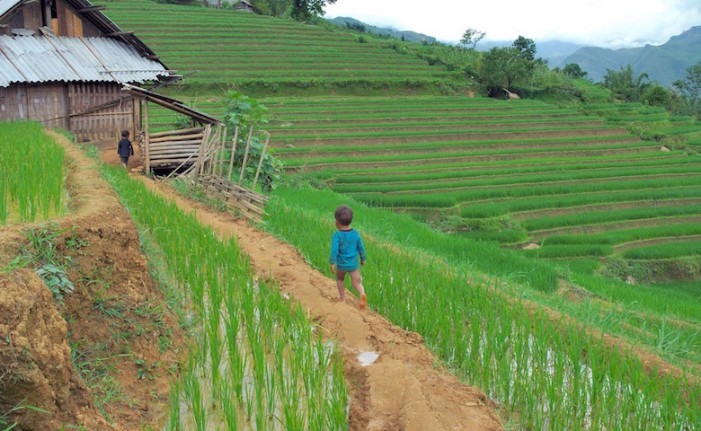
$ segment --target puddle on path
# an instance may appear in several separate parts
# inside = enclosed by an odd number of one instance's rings
[[[358,359],[361,365],[365,367],[370,365],[374,363],[379,357],[379,354],[373,351],[369,351],[371,352],[362,352],[358,355]]]

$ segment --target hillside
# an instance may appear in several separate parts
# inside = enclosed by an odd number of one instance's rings
[[[588,73],[588,78],[596,82],[601,81],[606,73],[607,69],[617,70],[630,64],[636,74],[647,72],[651,81],[656,81],[664,86],[670,86],[675,81],[684,78],[686,74],[685,69],[701,61],[701,26],[691,28],[682,34],[673,37],[667,42],[658,46],[647,45],[641,48],[629,48],[614,50],[602,48],[590,47],[581,48],[565,59],[563,64],[575,63]]]
[[[162,57],[164,62],[183,71],[201,70],[168,92],[215,116],[223,115],[222,90],[232,86],[250,92],[269,108],[271,143],[287,167],[285,178],[271,194],[263,228],[296,248],[305,261],[329,277],[314,278],[313,284],[333,282],[328,270],[328,240],[334,230],[332,211],[339,204],[351,204],[356,214],[353,224],[367,239],[368,261],[362,271],[371,308],[402,328],[419,333],[442,367],[483,390],[516,429],[698,429],[701,369],[700,218],[701,127],[696,119],[637,104],[576,104],[567,99],[552,104],[531,100],[500,101],[468,96],[467,83],[441,66],[436,66],[368,37],[286,21],[197,8],[114,0],[107,12],[127,30],[136,30]],[[274,273],[290,281],[291,251],[261,242],[259,250],[269,252]],[[149,119],[163,128],[176,120],[172,114],[155,108]],[[362,385],[352,392],[376,397],[352,371],[343,375]],[[324,314],[319,325],[335,333]],[[590,422],[582,426],[582,411]]]
[[[389,28],[374,26],[349,17],[336,17],[328,20],[332,24],[345,28],[350,27],[356,30],[361,29],[368,33],[386,36],[390,36],[395,38],[412,42],[427,42],[429,43],[436,42],[436,38],[424,34],[406,30],[398,30]]]
[[[468,84],[459,72],[451,72],[441,65],[431,66],[425,61],[410,55],[400,55],[385,44],[341,29],[335,31],[292,21],[246,13],[193,6],[171,6],[150,1],[120,0],[109,3],[106,14],[127,29],[134,32],[163,58],[168,66],[187,76],[184,85],[193,91],[221,90],[234,85],[241,90],[263,94],[299,92],[308,93],[313,90],[348,92],[389,89],[397,86],[428,89],[443,86],[464,87]]]

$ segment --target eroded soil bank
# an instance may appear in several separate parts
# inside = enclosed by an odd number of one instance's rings
[[[169,309],[160,287],[151,279],[146,260],[141,254],[139,236],[130,217],[108,185],[101,180],[95,164],[62,136],[53,134],[66,148],[68,163],[67,189],[70,196],[70,215],[42,225],[12,226],[0,229],[0,267],[4,267],[18,255],[25,256],[25,264],[13,265],[13,270],[0,276],[0,412],[5,412],[21,403],[44,410],[21,409],[9,418],[23,430],[58,430],[71,425],[91,430],[138,430],[146,426],[158,427],[167,412],[169,381],[179,370],[178,361],[184,348],[184,340],[177,319]],[[39,259],[26,261],[41,253],[26,240],[30,229],[37,235],[55,236],[50,240],[40,241],[39,248],[54,247],[53,253],[74,286],[73,292],[66,292],[59,302],[33,270],[44,263]]]

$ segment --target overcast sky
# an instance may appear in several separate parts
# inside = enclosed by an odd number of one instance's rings
[[[659,45],[693,26],[701,25],[701,0],[493,0],[487,1],[449,0],[337,0],[335,4],[326,6],[326,18],[341,16],[356,18],[366,23],[379,26],[389,26],[401,30],[411,30],[433,36],[442,41],[458,41],[468,27],[487,33],[484,40],[500,40],[513,41],[520,35],[537,41],[560,40],[588,45],[614,48],[640,46],[647,44]]]

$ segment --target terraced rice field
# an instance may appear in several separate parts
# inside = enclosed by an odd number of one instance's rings
[[[380,44],[369,39],[362,43],[353,35],[347,32],[329,30],[292,21],[246,13],[197,7],[177,6],[134,0],[118,0],[110,3],[105,13],[126,30],[132,31],[155,51],[168,66],[187,76],[187,86],[213,86],[221,89],[233,85],[263,86],[274,92],[284,87],[297,86],[303,89],[326,83],[338,84],[362,82],[370,86],[384,87],[394,82],[403,85],[420,86],[428,82],[452,81],[456,74],[438,66],[433,67],[414,56],[397,54]]]
[[[659,141],[638,139],[622,125],[610,124],[597,116],[585,115],[577,108],[561,108],[534,101],[502,101],[456,97],[409,97],[401,98],[368,98],[266,99],[275,121],[269,126],[277,153],[284,159],[287,170],[328,182],[334,190],[372,205],[423,214],[427,219],[450,218],[453,228],[475,238],[495,240],[511,246],[538,244],[529,252],[544,257],[597,257],[620,253],[641,258],[635,249],[647,247],[652,240],[668,259],[699,255],[698,247],[682,245],[697,243],[701,218],[701,157],[688,151],[663,149]],[[692,124],[691,133],[698,133],[699,127]],[[649,121],[661,121],[659,113]]]

